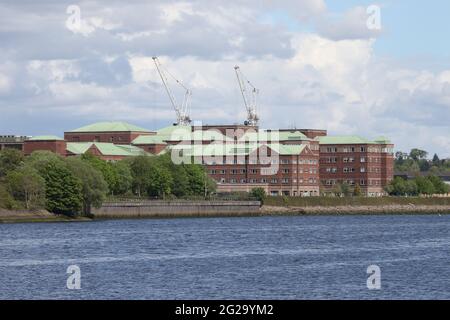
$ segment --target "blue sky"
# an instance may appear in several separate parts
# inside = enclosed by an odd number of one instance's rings
[[[54,134],[62,136],[63,132],[95,121],[122,120],[154,130],[174,122],[174,114],[151,60],[152,55],[159,56],[166,67],[193,89],[192,118],[208,123],[240,123],[246,118],[233,70],[234,64],[239,64],[246,75],[261,91],[259,111],[263,127],[319,127],[329,130],[330,134],[355,134],[371,138],[381,135],[390,136],[399,151],[417,147],[450,158],[450,44],[448,40],[450,1],[367,1],[281,0],[189,1],[135,0],[125,3],[98,0],[66,1],[44,0],[40,2],[4,0],[0,4],[0,134]],[[381,31],[368,30],[366,8],[374,4],[381,8]],[[76,29],[66,27],[68,5],[76,5],[80,9],[81,23]]]

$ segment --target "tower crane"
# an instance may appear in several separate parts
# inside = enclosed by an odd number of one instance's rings
[[[247,112],[247,120],[243,123],[250,126],[258,126],[259,118],[257,114],[257,98],[260,91],[248,80],[245,77],[238,66],[234,67],[236,74],[237,78],[244,102],[245,107]],[[251,88],[247,88],[247,84],[249,87]]]
[[[156,57],[152,57],[158,72],[171,102],[176,114],[176,125],[188,125],[192,122],[189,115],[190,111],[190,104],[192,93],[192,91],[185,86],[182,82],[177,79],[170,73],[166,70],[164,70],[158,58]],[[183,102],[179,105],[170,88],[168,80],[166,74],[167,74],[179,85],[186,91],[183,98]]]

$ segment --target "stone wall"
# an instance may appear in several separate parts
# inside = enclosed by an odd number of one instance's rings
[[[155,200],[153,201],[112,202],[104,203],[102,207],[98,209],[93,208],[92,212],[95,218],[126,218],[149,217],[174,217],[207,216],[235,216],[260,215],[260,201],[167,201]]]

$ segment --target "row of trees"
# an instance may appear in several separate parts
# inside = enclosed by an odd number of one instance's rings
[[[169,155],[155,157],[145,156],[140,156],[116,162],[106,162],[90,154],[86,154],[80,157],[72,157],[64,158],[50,152],[41,151],[35,152],[30,157],[25,157],[17,150],[6,149],[0,152],[0,207],[7,208],[21,208],[32,209],[45,208],[53,213],[71,215],[80,214],[89,215],[92,207],[99,207],[107,196],[146,197],[164,198],[168,197],[205,196],[215,191],[215,182],[206,175],[203,167],[199,165],[173,165]]]
[[[450,186],[444,183],[443,180],[436,176],[430,176],[425,177],[419,176],[411,180],[407,180],[400,177],[395,177],[385,189],[388,194],[396,196],[408,196],[427,195],[442,194],[446,194],[450,193]]]
[[[413,149],[408,153],[398,151],[395,155],[395,170],[402,172],[429,172],[432,174],[437,174],[450,173],[450,161],[447,159],[440,159],[438,155],[435,153],[432,159],[428,159],[428,154],[426,151],[418,149]]]

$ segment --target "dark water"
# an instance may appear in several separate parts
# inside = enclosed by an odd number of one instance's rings
[[[225,218],[150,220],[123,220],[80,223],[47,223],[0,225],[0,299],[252,299],[346,299],[350,298],[363,299],[450,299],[450,216],[369,216]],[[366,268],[374,263],[381,268],[381,290],[368,290]],[[74,264],[81,268],[81,290],[66,289],[67,267]]]

